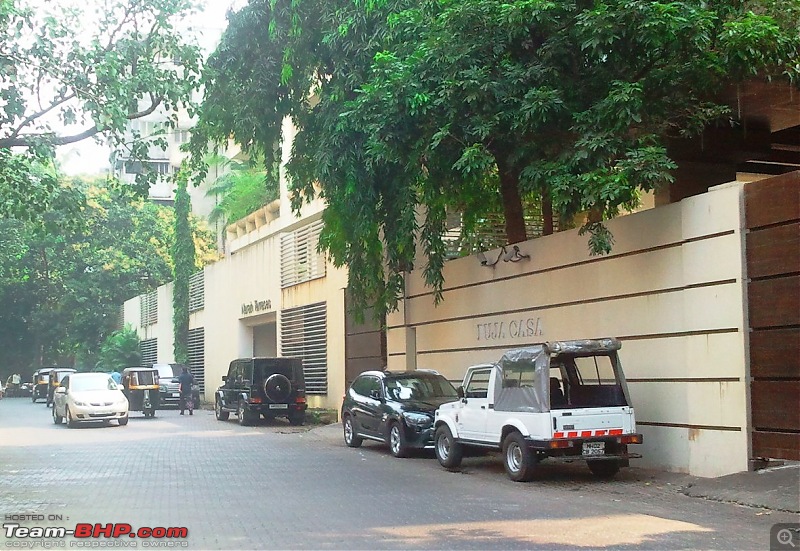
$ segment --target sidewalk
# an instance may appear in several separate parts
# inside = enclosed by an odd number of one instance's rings
[[[653,484],[681,488],[681,493],[689,497],[705,499],[785,512],[800,513],[800,462],[786,462],[785,465],[754,471],[746,471],[716,478],[701,478],[684,474],[645,469],[632,468]],[[342,430],[340,422],[311,429],[314,434],[327,440],[342,441]]]
[[[784,465],[755,471],[737,473],[716,478],[696,478],[684,488],[684,493],[688,496],[775,510],[800,513],[800,462],[788,462]]]

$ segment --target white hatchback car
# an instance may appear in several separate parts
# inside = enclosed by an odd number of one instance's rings
[[[64,378],[54,394],[54,405],[52,411],[54,424],[61,424],[65,418],[69,427],[75,427],[79,422],[106,421],[117,420],[121,427],[128,423],[129,402],[111,376],[105,373],[71,373]]]

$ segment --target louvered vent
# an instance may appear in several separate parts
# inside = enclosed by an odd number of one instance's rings
[[[320,235],[323,225],[322,219],[308,225],[281,236],[281,286],[284,288],[317,278],[324,277],[326,273],[325,255],[317,251]]]
[[[298,357],[303,359],[305,382],[307,394],[327,394],[327,340],[326,303],[322,302],[281,311],[281,347],[282,355],[288,357]]]

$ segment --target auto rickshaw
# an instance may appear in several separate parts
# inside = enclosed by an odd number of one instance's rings
[[[122,375],[123,392],[129,400],[129,411],[142,411],[145,417],[154,417],[159,405],[159,378],[157,369],[140,367],[131,367],[123,370]]]
[[[31,397],[33,403],[36,403],[38,399],[43,399],[47,400],[49,383],[49,373],[54,367],[48,367],[46,368],[41,368],[35,371],[32,378],[32,390]]]
[[[48,375],[49,384],[48,389],[46,405],[49,407],[53,405],[54,394],[56,389],[60,384],[63,378],[68,374],[76,372],[76,370],[72,368],[66,368],[58,367],[51,370]]]

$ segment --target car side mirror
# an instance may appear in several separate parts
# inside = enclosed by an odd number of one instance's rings
[[[227,381],[228,377],[227,375],[223,375],[222,377],[222,381],[225,382]]]
[[[63,387],[57,387],[55,391],[56,394],[64,394],[66,393],[66,389]]]
[[[457,396],[461,399],[465,398],[465,394],[463,386],[459,386],[456,388],[457,394]]]

